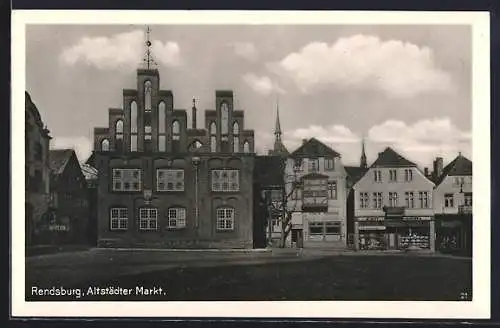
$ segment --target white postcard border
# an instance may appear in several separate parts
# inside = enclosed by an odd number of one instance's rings
[[[471,318],[482,319],[490,317],[490,88],[489,12],[424,12],[290,11],[118,11],[13,10],[12,17],[12,109],[11,115],[12,131],[12,175],[12,225],[11,236],[12,246],[11,255],[12,261],[11,316],[30,317],[189,317],[257,317],[324,318],[393,318],[420,319],[429,318],[456,319]],[[474,194],[473,253],[473,302],[438,302],[434,301],[416,302],[317,301],[299,302],[138,302],[25,302],[25,271],[24,193],[24,175],[22,169],[24,162],[24,144],[21,137],[24,133],[24,120],[23,115],[26,72],[25,28],[27,24],[197,24],[310,24],[363,25],[367,24],[436,25],[471,25],[473,33],[473,157]]]

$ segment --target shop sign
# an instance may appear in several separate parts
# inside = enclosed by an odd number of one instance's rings
[[[358,220],[356,221],[363,222],[379,222],[384,221],[384,217],[360,217],[356,219]]]
[[[359,230],[384,230],[387,228],[383,225],[367,225],[365,226],[361,226],[360,225]]]
[[[430,217],[413,217],[405,216],[407,217],[403,217],[403,221],[430,221]]]

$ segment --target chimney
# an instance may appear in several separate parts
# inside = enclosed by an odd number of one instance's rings
[[[197,111],[195,102],[196,102],[195,98],[193,98],[192,116],[192,128],[195,129],[197,128]]]
[[[308,139],[302,139],[302,144],[303,144],[307,143]]]
[[[429,177],[429,169],[430,168],[426,167],[424,169],[424,175],[427,177]]]
[[[443,169],[443,158],[441,157],[437,157],[434,162],[433,168],[434,170],[434,176],[437,178],[441,176]]]

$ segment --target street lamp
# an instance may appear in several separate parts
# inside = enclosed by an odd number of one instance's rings
[[[199,213],[198,194],[198,182],[199,166],[201,161],[200,157],[196,156],[192,158],[192,162],[195,167],[195,227],[197,232],[198,232],[199,218]]]

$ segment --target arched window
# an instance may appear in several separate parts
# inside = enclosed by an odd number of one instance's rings
[[[233,152],[235,152],[236,153],[240,151],[239,142],[239,125],[237,121],[235,121],[233,125]]]
[[[210,125],[210,146],[211,152],[215,152],[217,151],[216,136],[216,126],[215,122],[212,122]]]
[[[138,118],[137,105],[136,101],[132,101],[130,104],[130,133],[131,131],[130,138],[130,151],[137,151],[138,138],[137,134],[138,130]]]
[[[123,150],[123,120],[119,119],[121,120],[117,120],[115,124],[115,146],[116,150],[121,151]]]
[[[164,101],[159,102],[158,111],[158,143],[158,151],[162,152],[166,151],[166,106]]]
[[[180,140],[180,125],[178,121],[176,119],[172,124],[172,130],[173,140]]]
[[[165,126],[166,108],[165,104],[162,100],[159,104],[158,111],[158,115],[159,119],[158,121],[159,127],[158,125],[159,131],[159,133],[165,133]]]
[[[109,151],[109,140],[107,139],[103,139],[101,143],[101,150],[104,151]]]
[[[151,111],[151,105],[152,101],[151,100],[152,96],[151,92],[152,94],[151,80],[150,82],[149,80],[144,83],[144,101],[145,111]]]
[[[137,113],[137,105],[136,101],[132,101],[130,105],[130,119],[131,129],[131,133],[137,133],[137,118],[138,120]]]
[[[245,141],[243,147],[243,152],[245,153],[249,153],[250,151],[250,146],[248,141]]]
[[[221,105],[221,133],[223,136],[227,136],[228,132],[229,124],[229,110],[228,106],[226,102],[223,102]]]
[[[202,147],[203,145],[200,141],[196,140],[194,141],[193,141],[190,145],[188,149],[188,151],[195,151]]]

